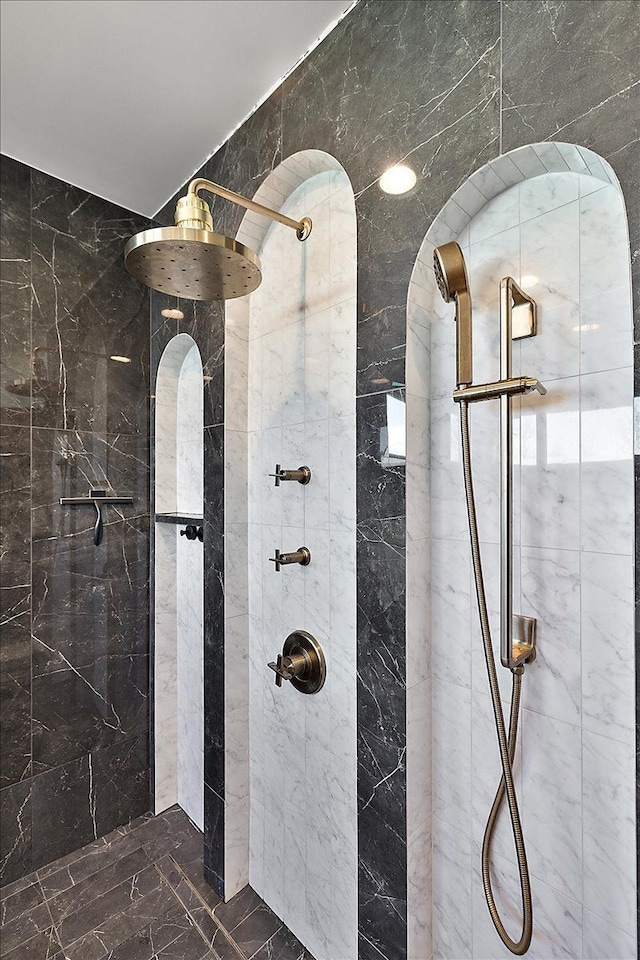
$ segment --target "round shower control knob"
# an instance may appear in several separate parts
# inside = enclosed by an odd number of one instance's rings
[[[323,687],[326,677],[326,662],[322,648],[316,639],[310,634],[301,629],[290,634],[284,642],[282,654],[278,656],[277,661],[268,663],[269,668],[275,672],[276,676],[275,681],[278,686],[282,686],[282,680],[288,680],[300,693],[311,694],[316,693]]]

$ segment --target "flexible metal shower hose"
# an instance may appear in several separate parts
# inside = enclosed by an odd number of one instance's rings
[[[524,955],[532,942],[533,916],[529,875],[524,841],[512,769],[516,745],[522,674],[525,668],[519,666],[513,670],[513,680],[508,739],[506,731],[494,658],[484,585],[473,484],[470,447],[468,403],[462,401],[460,406],[463,470],[475,584],[482,637],[502,767],[502,775],[485,828],[482,851],[482,872],[484,892],[490,914],[499,936],[507,948],[516,955]],[[508,934],[497,909],[491,885],[491,848],[497,817],[506,793],[518,863],[523,911],[522,930],[519,940],[515,941]]]

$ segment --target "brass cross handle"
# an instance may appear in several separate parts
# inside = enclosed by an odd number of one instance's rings
[[[302,693],[311,694],[318,692],[324,684],[326,676],[326,663],[323,651],[317,640],[305,631],[297,630],[290,634],[285,640],[282,653],[278,655],[276,662],[269,662],[268,667],[276,673],[275,680],[276,686],[281,687],[283,680],[288,680],[295,689]]]
[[[278,487],[282,481],[296,481],[304,486],[309,483],[311,478],[311,471],[309,467],[303,465],[296,469],[285,469],[281,468],[280,464],[276,464],[274,473],[268,475],[275,478],[275,486]]]
[[[307,547],[303,546],[294,552],[286,553],[282,553],[276,548],[274,558],[269,558],[269,561],[275,563],[276,572],[280,572],[281,565],[298,564],[305,566],[309,564],[311,560],[311,552]]]

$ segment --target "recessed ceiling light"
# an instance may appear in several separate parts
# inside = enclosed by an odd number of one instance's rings
[[[173,319],[184,319],[184,314],[181,310],[177,309],[162,309],[161,313],[163,317]]]
[[[127,357],[123,356],[113,355],[110,358],[111,360],[123,363],[130,363],[131,359]]]
[[[384,192],[395,195],[404,193],[408,191],[415,185],[417,178],[415,172],[406,165],[399,164],[393,166],[386,170],[380,178],[379,183],[380,187]]]

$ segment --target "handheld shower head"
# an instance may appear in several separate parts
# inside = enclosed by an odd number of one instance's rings
[[[456,378],[458,387],[469,386],[473,382],[472,367],[472,315],[469,285],[464,257],[459,244],[454,241],[435,248],[433,258],[436,281],[440,292],[445,302],[456,301]]]

